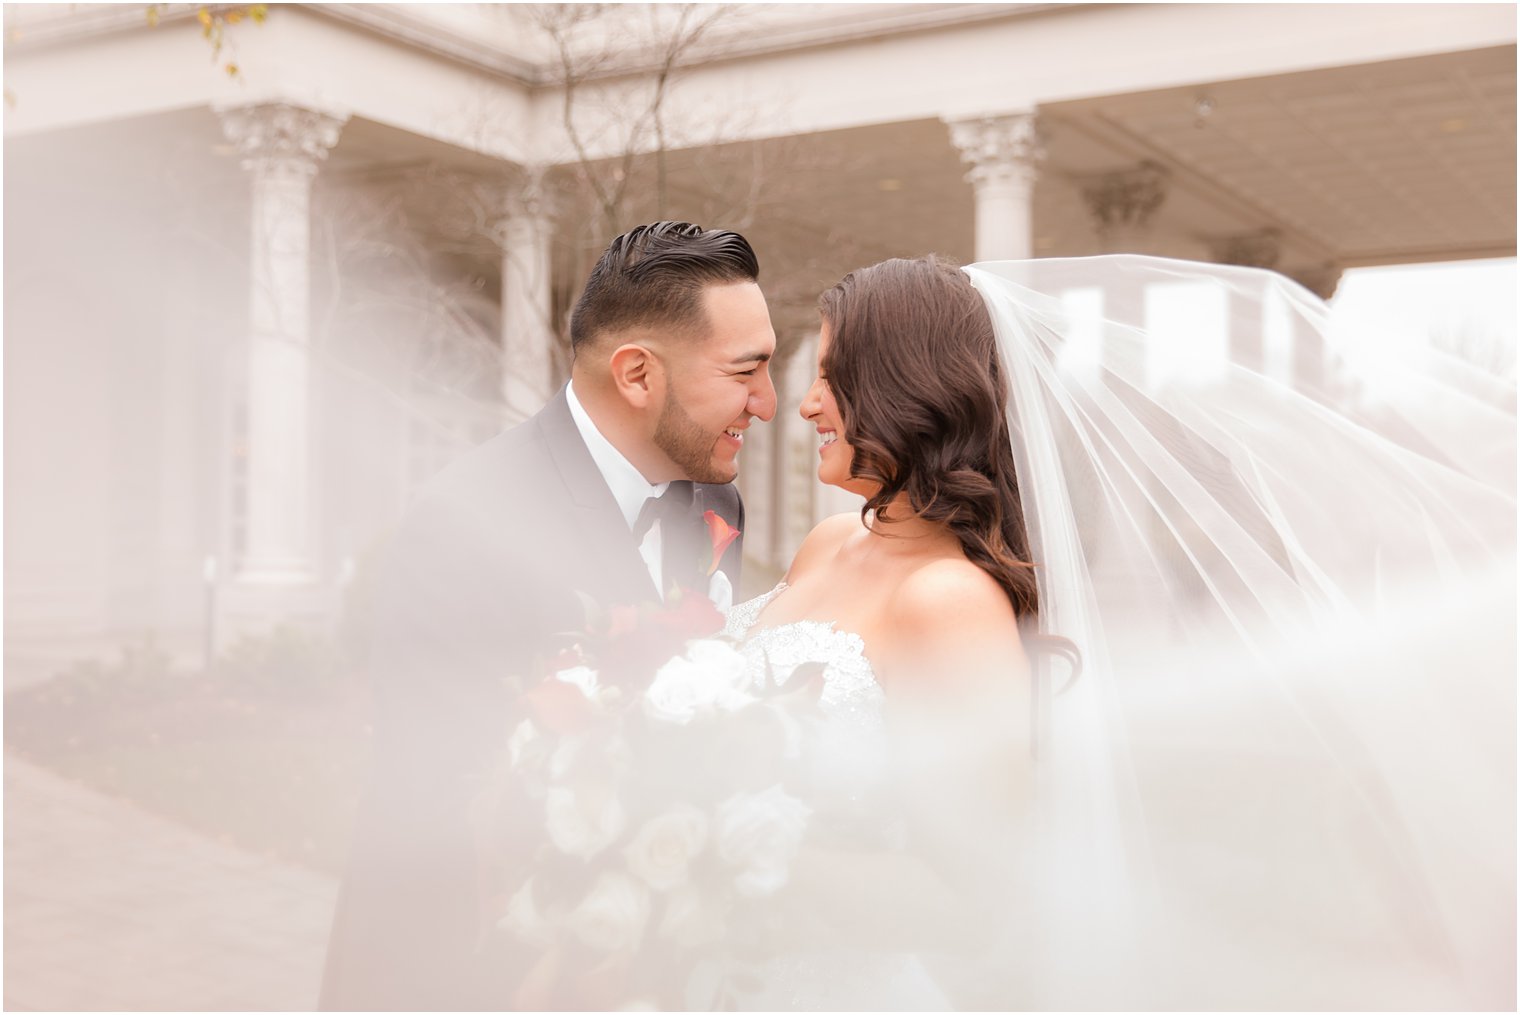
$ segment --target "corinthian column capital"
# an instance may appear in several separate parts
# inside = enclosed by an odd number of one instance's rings
[[[1281,259],[1282,241],[1281,231],[1271,227],[1251,232],[1213,238],[1210,242],[1210,248],[1213,259],[1218,263],[1248,267],[1275,269]]]
[[[547,179],[547,166],[524,165],[508,167],[505,172],[471,178],[461,184],[467,191],[488,224],[490,234],[499,244],[510,246],[512,233],[523,228],[537,228],[554,220],[561,210],[560,196]]]
[[[1081,181],[1082,195],[1101,235],[1122,231],[1139,232],[1145,230],[1151,218],[1166,200],[1170,178],[1164,168],[1153,163],[1142,162],[1130,168],[1101,174]]]
[[[1344,270],[1342,266],[1330,261],[1326,261],[1315,265],[1298,268],[1284,272],[1290,278],[1302,285],[1321,298],[1327,301],[1333,297],[1340,283]]]
[[[504,202],[506,215],[510,218],[552,219],[558,210],[557,195],[551,190],[547,177],[547,166],[524,166],[512,174],[509,188]]]
[[[222,108],[218,110],[225,136],[238,149],[244,168],[259,174],[271,174],[313,176],[331,148],[335,145],[347,118],[285,102],[270,102],[258,104]]]
[[[950,122],[951,140],[960,153],[962,161],[971,166],[966,178],[975,185],[1001,181],[1032,183],[1038,166],[1045,156],[1043,141],[1035,112],[1020,112]]]

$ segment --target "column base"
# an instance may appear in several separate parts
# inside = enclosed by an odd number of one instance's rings
[[[319,579],[315,571],[308,562],[299,559],[248,562],[238,569],[234,577],[234,585],[245,588],[296,588],[315,585]]]

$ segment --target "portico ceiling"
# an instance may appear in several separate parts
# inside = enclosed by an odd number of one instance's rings
[[[1121,238],[1125,249],[1208,259],[1228,237],[1273,235],[1282,271],[1514,255],[1516,238],[1516,49],[1511,45],[1249,79],[1203,81],[1187,86],[1045,104],[1038,109],[1047,151],[1035,190],[1033,250],[1040,256],[1080,256],[1116,246],[1099,233],[1083,193],[1106,175],[1149,163],[1166,174],[1165,200],[1143,231]],[[765,167],[752,200],[713,200],[712,163],[696,152],[671,153],[671,214],[743,227],[774,271],[786,265],[788,301],[805,310],[815,293],[851,267],[885,257],[936,251],[966,261],[974,250],[972,189],[944,121],[923,118],[734,144],[758,153],[729,159],[729,166],[758,162]],[[439,165],[511,184],[504,162],[355,116],[326,163],[319,187]],[[240,179],[216,124],[204,108],[153,119],[121,122],[111,129],[136,135],[160,162],[175,150],[166,139],[179,133],[199,139],[195,150],[222,166],[222,179]],[[496,256],[482,239],[481,268],[488,273]],[[629,209],[633,221],[651,210]]]
[[[1042,110],[1052,122],[1052,168],[1068,171],[1104,169],[1103,160],[1150,160],[1169,170],[1188,201],[1216,207],[1220,222],[1279,229],[1292,243],[1346,265],[1511,255],[1516,241],[1516,49],[1511,46],[1265,78],[1230,81],[1062,104]],[[1195,230],[1210,227],[1204,220],[1176,223]]]
[[[1205,82],[1190,87],[1092,98],[1039,108],[1047,149],[1035,189],[1033,249],[1039,256],[1083,256],[1113,248],[1212,260],[1229,238],[1269,236],[1278,270],[1301,276],[1351,266],[1514,255],[1516,238],[1516,50],[1510,46],[1263,78]],[[768,290],[795,320],[811,319],[812,298],[851,268],[885,258],[936,251],[964,262],[974,259],[974,198],[946,123],[923,119],[737,144],[727,152],[673,152],[668,161],[672,197],[665,208],[628,207],[629,223],[660,214],[740,228],[753,238],[767,267]],[[1145,229],[1116,239],[1100,235],[1084,192],[1111,173],[1132,169],[1146,161],[1166,173],[1165,199]],[[360,142],[372,143],[375,159],[398,150],[369,125],[351,124],[332,167],[361,163]]]
[[[1279,270],[1305,273],[1322,268],[1514,255],[1516,240],[1516,50],[1511,46],[1264,78],[1207,82],[1189,87],[1095,98],[1040,107],[1046,151],[1036,186],[1033,247],[1039,256],[1079,256],[1115,249],[1210,259],[1229,238],[1271,236]],[[908,255],[936,250],[964,260],[972,256],[972,195],[946,125],[933,119],[808,135],[805,166],[787,170],[786,204],[769,209],[755,228],[761,243],[766,232],[846,238],[858,257]],[[1161,168],[1165,200],[1144,229],[1115,240],[1101,235],[1083,192],[1109,175],[1144,163]]]

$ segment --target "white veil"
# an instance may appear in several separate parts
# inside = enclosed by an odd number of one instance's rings
[[[1044,667],[1039,682],[1040,829],[1020,904],[1031,917],[1022,960],[1008,963],[1007,995],[1021,1007],[1512,1008],[1515,1002],[1515,384],[1389,331],[1342,327],[1321,300],[1273,272],[1131,256],[979,264],[965,269],[991,309],[1010,386],[1010,424],[1041,595],[1041,629],[1076,642],[1084,667],[1073,683],[1058,659]]]

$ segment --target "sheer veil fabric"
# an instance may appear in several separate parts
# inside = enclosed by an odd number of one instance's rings
[[[1041,629],[1075,641],[1084,665],[1073,681],[1059,659],[1036,666],[1037,797],[1010,911],[1017,913],[999,994],[1018,1007],[1512,1008],[1515,1002],[1515,384],[1391,330],[1343,326],[1320,299],[1273,272],[1131,256],[977,264],[965,269],[992,312],[1010,391],[1010,424],[1041,595]]]

